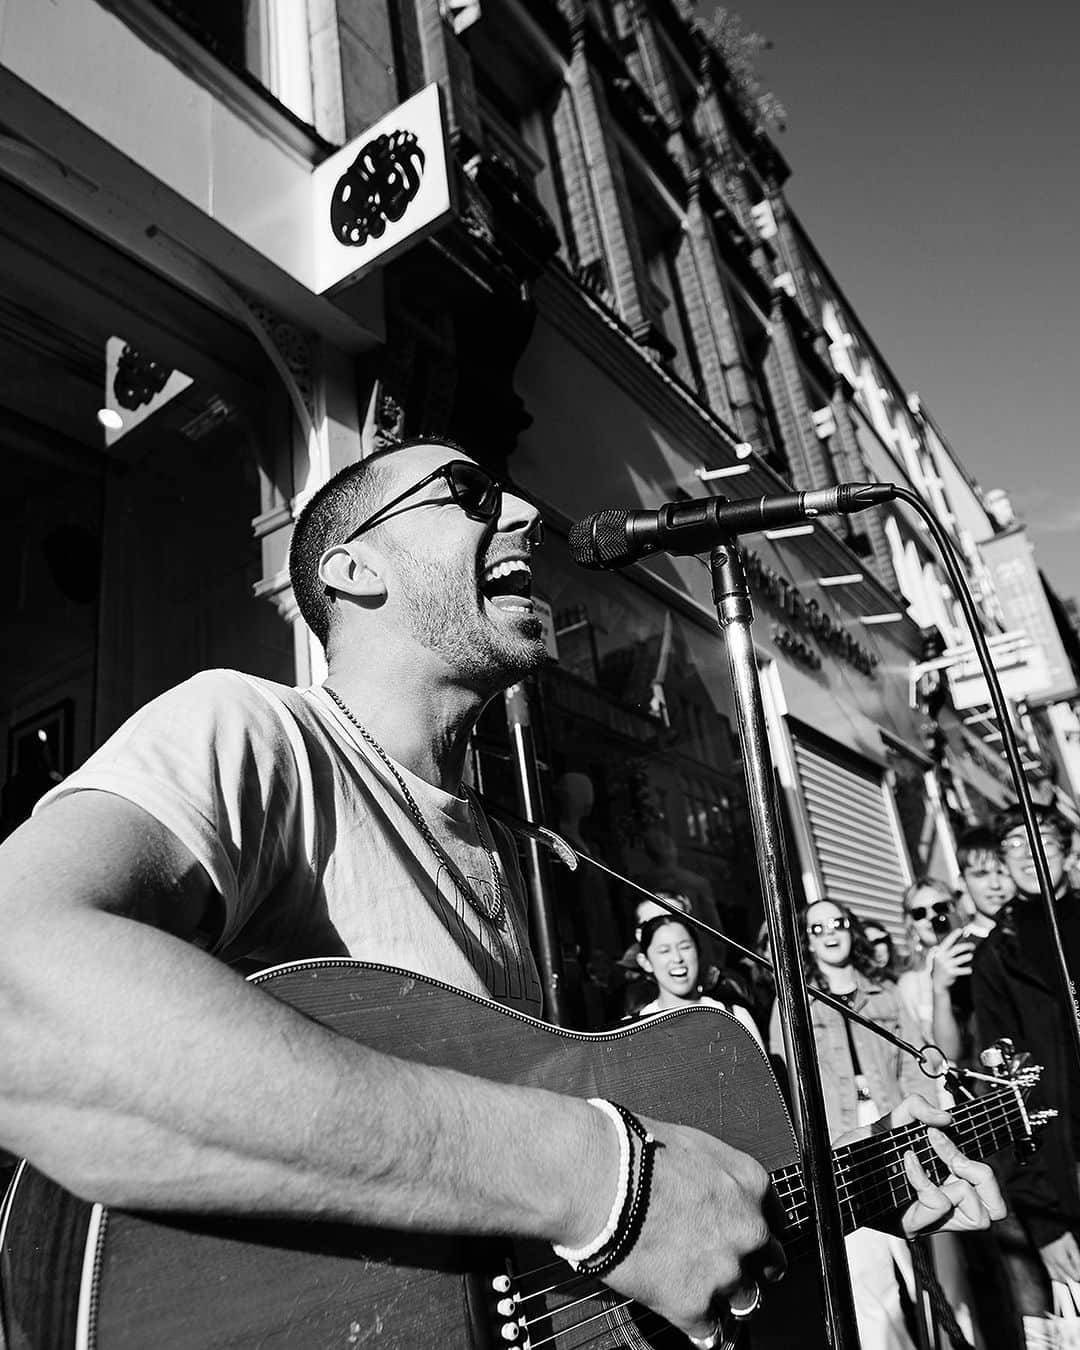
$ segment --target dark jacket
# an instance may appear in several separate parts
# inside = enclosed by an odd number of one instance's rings
[[[1080,1236],[1080,1205],[1070,1119],[1078,1104],[1070,1103],[1067,1055],[1072,1052],[1061,992],[1053,971],[1033,964],[1031,953],[1046,950],[1046,921],[1041,901],[1017,902],[1003,913],[992,933],[977,945],[973,961],[972,993],[979,1038],[984,1047],[1001,1037],[1010,1037],[1018,1050],[1030,1052],[1033,1063],[1043,1065],[1042,1079],[1029,1098],[1029,1110],[1054,1107],[1060,1114],[1041,1131],[1041,1145],[1027,1162],[1019,1163],[1010,1155],[1001,1155],[1008,1198],[1036,1246],[1042,1247],[1069,1231]],[[1057,904],[1080,904],[1080,895],[1068,892]]]

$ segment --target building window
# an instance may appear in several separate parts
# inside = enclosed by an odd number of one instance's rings
[[[552,112],[563,87],[561,73],[546,50],[538,45],[508,6],[492,6],[484,10],[483,19],[467,29],[461,38],[471,60],[486,153],[502,160],[533,195],[556,228],[561,251],[565,257],[567,236],[564,195],[552,130]]]
[[[760,450],[772,467],[784,477],[790,479],[790,471],[769,382],[767,368],[771,353],[771,338],[767,327],[733,289],[729,291],[729,308],[743,361],[747,390],[742,397],[736,389],[731,389],[731,400],[744,438]]]
[[[310,124],[314,117],[312,93],[307,0],[152,0],[153,4],[228,67],[255,80],[300,120]]]
[[[678,268],[678,255],[684,239],[680,221],[664,203],[641,167],[625,154],[623,159],[632,212],[645,269],[640,286],[640,295],[647,331],[637,337],[642,344],[651,348],[690,389],[703,396],[703,383],[692,338]]]

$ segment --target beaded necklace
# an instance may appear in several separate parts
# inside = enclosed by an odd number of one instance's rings
[[[450,857],[436,837],[398,768],[385,750],[355,715],[337,692],[327,685],[323,685],[324,690],[349,721],[356,727],[363,739],[393,776],[421,835],[434,855],[447,867],[461,895],[481,916],[497,927],[502,927],[505,910],[505,900],[497,856],[485,839],[472,795],[468,788],[464,789],[475,831],[488,860],[492,876],[493,900],[490,904],[485,902],[469,884],[460,869]]]

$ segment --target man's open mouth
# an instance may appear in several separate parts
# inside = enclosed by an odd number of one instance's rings
[[[530,567],[524,559],[513,558],[502,560],[486,569],[481,578],[479,588],[484,599],[499,609],[524,613],[532,613],[532,575]]]

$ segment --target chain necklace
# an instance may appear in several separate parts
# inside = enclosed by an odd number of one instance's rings
[[[469,884],[460,869],[449,856],[433,832],[398,768],[385,750],[361,722],[334,689],[324,684],[324,690],[349,721],[356,727],[363,739],[394,777],[418,829],[431,851],[448,869],[461,895],[479,914],[497,927],[501,927],[504,915],[504,896],[498,860],[494,849],[486,841],[471,792],[464,789],[475,831],[488,860],[492,877],[493,901],[487,904]]]

